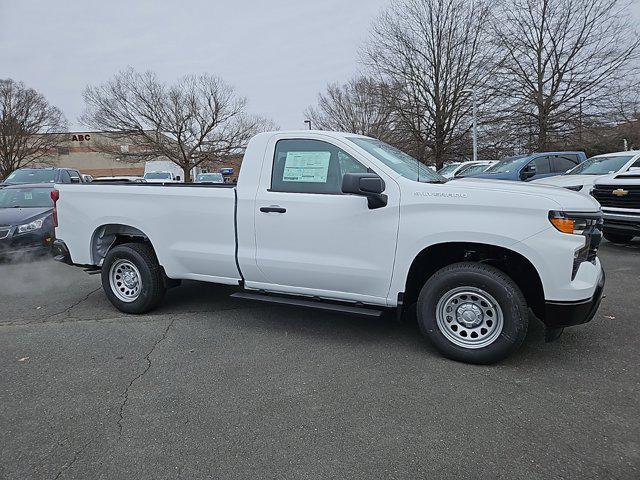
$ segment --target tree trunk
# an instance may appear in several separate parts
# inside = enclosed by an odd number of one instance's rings
[[[182,164],[179,166],[183,169],[184,175],[183,181],[186,183],[190,183],[192,182],[191,173],[191,165],[189,164]]]
[[[539,129],[538,136],[538,143],[537,148],[539,152],[543,152],[547,150],[548,144],[548,120],[546,112],[544,110],[540,109],[538,113],[538,125]]]

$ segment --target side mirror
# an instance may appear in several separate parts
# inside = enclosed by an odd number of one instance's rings
[[[534,164],[530,164],[526,166],[521,170],[520,175],[521,180],[525,181],[531,178],[536,175],[536,168]]]
[[[382,178],[373,173],[347,173],[343,176],[342,187],[342,192],[366,197],[368,201],[368,205],[369,209],[374,209],[383,207],[387,205],[388,196],[382,193],[385,189],[385,184]]]

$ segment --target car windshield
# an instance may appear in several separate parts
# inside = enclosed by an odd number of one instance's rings
[[[394,147],[376,139],[361,137],[352,137],[347,140],[349,140],[373,156],[388,167],[404,177],[411,180],[428,183],[443,183],[448,180],[432,170],[425,165],[409,155]]]
[[[566,173],[568,175],[604,175],[617,172],[629,161],[634,157],[632,156],[600,156],[596,157],[593,157],[578,165]]]
[[[513,157],[507,158],[499,162],[491,167],[484,172],[486,173],[509,173],[515,171],[522,165],[523,159],[527,159],[527,155],[521,155]]]
[[[224,181],[222,174],[218,173],[207,173],[205,174],[199,174],[197,177],[197,182],[210,182],[223,183]]]
[[[439,174],[444,176],[451,173],[455,170],[460,166],[460,163],[454,163],[445,166],[436,172]]]
[[[15,171],[8,176],[5,181],[6,183],[17,184],[23,184],[30,183],[28,184],[43,183],[55,183],[55,170],[35,169],[21,169]]]
[[[145,179],[171,179],[171,174],[167,172],[153,172],[151,173],[146,173],[144,176]]]
[[[456,175],[459,176],[463,176],[470,175],[483,172],[487,169],[489,165],[485,164],[476,164],[469,166],[465,167],[458,171]]]
[[[1,190],[0,191],[0,208],[21,208],[53,207],[53,202],[50,196],[51,189],[47,188],[6,188]]]

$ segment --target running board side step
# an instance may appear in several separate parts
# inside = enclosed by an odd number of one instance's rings
[[[296,298],[288,297],[272,294],[266,294],[243,292],[238,292],[231,295],[232,298],[244,299],[275,304],[293,306],[346,314],[378,318],[384,314],[383,310],[328,302],[319,300],[309,300],[301,298]]]

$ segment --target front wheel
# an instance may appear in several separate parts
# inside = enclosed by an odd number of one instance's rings
[[[626,244],[630,242],[635,237],[632,235],[615,233],[604,231],[603,234],[604,238],[613,243],[620,244]]]
[[[489,265],[472,262],[461,262],[443,268],[430,277],[422,289],[418,301],[418,321],[422,332],[443,355],[454,360],[478,364],[489,364],[502,360],[520,347],[526,335],[529,315],[527,303],[522,293],[514,281],[503,272]]]
[[[115,247],[109,251],[104,260],[102,267],[102,285],[107,297],[114,306],[122,312],[134,314],[145,313],[155,308],[163,299],[166,292],[163,273],[152,247],[146,244],[138,243],[127,243]]]

